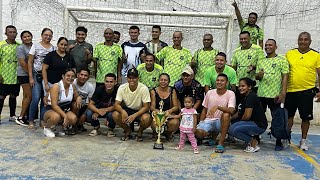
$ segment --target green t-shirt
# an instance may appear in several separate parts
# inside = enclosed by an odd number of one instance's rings
[[[137,69],[139,73],[139,81],[144,84],[150,89],[148,90],[155,88],[153,87],[157,87],[159,82],[159,77],[160,75],[163,71],[163,69],[161,65],[155,63],[153,71],[150,71],[152,72],[147,71],[145,63],[141,63],[137,68]]]
[[[209,86],[211,89],[215,89],[216,87],[216,80],[218,73],[216,71],[215,66],[211,66],[213,67],[208,68],[205,73],[204,75],[204,79],[205,85]],[[225,67],[223,71],[223,73],[227,75],[228,77],[229,82],[228,89],[231,89],[231,86],[229,85],[236,85],[238,81],[237,78],[236,71],[231,67],[227,65],[225,65]]]
[[[17,71],[18,59],[16,55],[16,50],[19,45],[21,45],[16,42],[15,44],[8,44],[5,40],[0,42],[0,75],[2,76],[3,80],[3,84],[17,84]]]
[[[93,52],[93,47],[90,43],[84,42],[80,44],[75,40],[69,40],[68,43],[70,45],[76,45],[70,51],[70,53],[74,59],[76,66],[77,73],[80,69],[84,68],[88,68],[88,61],[86,60],[85,49],[88,49],[92,54]]]
[[[173,86],[175,82],[179,80],[181,76],[181,74],[186,65],[190,64],[190,63],[192,59],[192,55],[188,49],[184,48],[180,49],[182,50],[175,49],[171,46],[166,46],[168,47],[165,47],[159,52],[155,55],[160,62],[163,61],[164,67],[164,72],[168,74],[169,74],[171,80],[169,86]]]
[[[113,73],[117,75],[118,68],[118,64],[121,60],[122,56],[122,49],[119,44],[114,44],[111,46],[107,46],[103,44],[105,43],[98,43],[95,48],[94,51],[93,57],[98,60],[97,61],[97,73],[96,82],[101,83],[105,82],[104,81],[105,75],[109,73]]]
[[[240,79],[246,77],[251,78],[249,79],[255,80],[255,72],[254,70],[249,73],[248,72],[248,66],[253,65],[251,66],[256,66],[257,62],[259,59],[264,57],[264,53],[260,46],[254,44],[253,43],[249,49],[244,49],[244,50],[239,47],[234,50],[231,62],[231,65],[236,67],[237,71],[236,69],[238,79]]]
[[[204,78],[206,70],[211,67],[215,65],[215,57],[219,52],[219,50],[215,49],[209,50],[211,51],[206,51],[202,49],[200,49],[195,52],[194,57],[193,57],[196,63],[196,72],[195,79],[200,82],[201,86],[205,86],[205,82]]]
[[[250,33],[251,43],[254,44],[259,45],[258,39],[259,40],[263,40],[264,36],[264,34],[263,29],[262,29],[258,26],[256,25],[252,27],[247,24],[248,23],[242,22],[240,26],[241,32],[246,31],[248,31]]]
[[[259,73],[260,70],[263,69],[264,73],[263,79],[259,81],[259,86],[257,94],[260,97],[270,98],[274,98],[280,94],[282,86],[282,74],[286,74],[289,73],[289,64],[286,58],[282,56],[278,55],[276,57],[272,58],[266,58],[268,57],[263,58],[258,61],[257,66],[256,73]]]

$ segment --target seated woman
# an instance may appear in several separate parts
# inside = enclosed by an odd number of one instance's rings
[[[260,134],[264,133],[268,125],[266,117],[260,101],[256,94],[252,90],[253,87],[255,87],[256,82],[248,78],[242,78],[239,82],[239,88],[240,94],[244,96],[238,107],[238,111],[234,117],[236,117],[236,122],[231,125],[229,129],[229,134],[234,137],[244,141],[249,144],[244,151],[249,153],[258,151],[260,148],[258,145],[258,141],[257,139]]]
[[[48,137],[56,137],[52,130],[56,125],[63,125],[65,128],[76,125],[78,119],[76,115],[71,111],[72,101],[75,100],[76,102],[77,108],[80,108],[82,99],[78,94],[73,84],[75,73],[72,69],[67,69],[62,76],[62,80],[52,86],[48,99],[47,111],[44,115],[44,119],[46,126],[44,129],[44,134]]]
[[[179,108],[178,107],[178,101],[176,92],[174,88],[173,87],[169,87],[170,79],[169,75],[165,73],[162,73],[159,77],[159,86],[151,90],[150,94],[151,98],[151,103],[150,110],[154,113],[159,111],[160,109],[160,101],[163,101],[163,107],[162,109],[169,118],[167,122],[166,125],[167,126],[166,131],[164,135],[165,135],[168,141],[173,141],[173,135],[171,134],[179,129],[179,119],[175,117],[176,118],[170,118],[173,115],[178,112]],[[155,131],[156,125],[154,121],[152,121],[151,128],[153,129],[154,133],[154,138],[155,136]]]

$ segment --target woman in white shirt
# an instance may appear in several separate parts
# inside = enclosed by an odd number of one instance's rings
[[[83,99],[79,96],[73,83],[75,76],[75,72],[71,69],[67,69],[62,76],[62,80],[54,84],[50,90],[50,93],[48,99],[48,104],[46,108],[48,111],[44,115],[44,119],[47,128],[44,128],[44,134],[48,137],[55,137],[55,135],[52,131],[56,125],[62,125],[66,128],[70,126],[75,126],[78,120],[78,119],[75,113],[71,111],[72,101],[75,101],[77,108],[80,108],[82,100]]]

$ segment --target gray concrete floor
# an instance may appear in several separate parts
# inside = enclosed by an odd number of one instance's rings
[[[274,152],[274,139],[271,139],[264,133],[260,151],[252,154],[243,152],[243,142],[237,140],[237,143],[226,146],[226,152],[222,154],[213,153],[213,147],[200,146],[200,154],[194,155],[190,145],[186,145],[184,152],[174,150],[180,137],[175,137],[175,142],[164,142],[165,150],[154,150],[150,128],[145,131],[143,143],[130,140],[125,142],[120,140],[123,132],[119,127],[115,131],[118,137],[107,138],[105,134],[94,137],[87,136],[92,126],[86,126],[89,131],[72,136],[66,136],[49,139],[44,136],[43,129],[31,130],[8,121],[8,107],[4,107],[2,124],[0,126],[0,179],[200,179],[204,178],[211,179],[320,179],[320,139],[318,134],[320,127],[312,126],[310,131],[311,149],[305,152],[298,150],[297,145],[300,139],[300,134],[299,126],[295,126],[291,145],[281,152]],[[102,131],[106,132],[107,128],[102,125]]]

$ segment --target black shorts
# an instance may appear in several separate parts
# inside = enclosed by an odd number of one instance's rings
[[[17,76],[18,80],[18,82],[20,85],[24,84],[28,84],[29,82],[29,76]]]
[[[11,95],[18,96],[20,92],[20,85],[18,84],[0,84],[0,95],[3,96]]]
[[[288,117],[294,117],[296,110],[298,109],[300,116],[300,118],[304,121],[314,120],[313,119],[313,104],[314,100],[313,100],[316,94],[316,89],[314,88],[306,90],[295,92],[288,92],[286,95],[285,107],[288,111]]]
[[[138,110],[134,110],[130,108],[126,107],[121,107],[127,112],[128,116],[129,116],[137,112],[138,112]],[[139,118],[141,117],[137,117],[133,122],[135,121],[138,122],[141,120]]]
[[[276,109],[280,104],[277,104],[275,99],[273,98],[271,98],[259,97],[260,100],[263,108],[264,112],[266,112],[267,106],[270,110],[271,111],[272,111]]]

